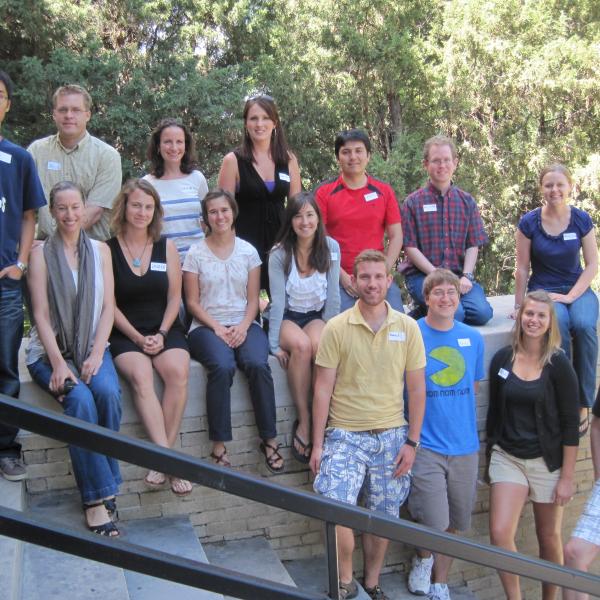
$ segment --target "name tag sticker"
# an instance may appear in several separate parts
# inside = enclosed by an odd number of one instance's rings
[[[290,175],[286,173],[282,172],[279,173],[279,178],[281,181],[290,182]]]
[[[378,198],[378,193],[376,192],[370,192],[372,193],[365,194],[364,197],[365,201],[369,202],[374,200]]]
[[[12,160],[12,156],[11,154],[0,151],[0,161],[9,164],[11,164]]]
[[[500,368],[499,372],[498,370],[498,375],[502,378],[506,380],[509,374],[509,373],[506,369],[502,368]]]
[[[338,259],[338,253],[336,252],[331,252],[331,260],[333,261],[337,261]]]
[[[388,339],[389,341],[398,342],[402,342],[406,340],[406,336],[405,332],[400,331],[400,332],[391,331],[388,335]]]
[[[427,213],[430,212],[437,212],[437,205],[435,204],[427,204],[423,205],[423,211]]]
[[[48,161],[47,165],[47,169],[51,171],[58,171],[62,170],[62,165],[60,162],[54,161]]]
[[[469,347],[471,346],[471,342],[470,338],[458,338],[457,340],[459,347]]]
[[[563,234],[563,239],[564,241],[577,240],[577,233],[573,232],[568,232]]]
[[[155,262],[151,262],[150,267],[150,271],[166,272],[167,268],[167,267],[166,263]]]

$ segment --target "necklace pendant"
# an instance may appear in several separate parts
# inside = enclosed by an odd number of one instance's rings
[[[133,266],[137,268],[141,267],[141,259],[137,258],[134,258],[132,262]]]

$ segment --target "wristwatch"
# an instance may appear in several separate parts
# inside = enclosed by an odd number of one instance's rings
[[[466,278],[471,282],[474,282],[474,278],[473,273],[469,272],[464,272],[463,271],[462,276]]]
[[[23,274],[25,274],[27,270],[27,264],[20,261],[19,260],[16,264],[15,262],[15,266],[20,269]]]
[[[405,441],[406,444],[416,450],[421,446],[420,441],[416,441],[416,442],[407,437]]]

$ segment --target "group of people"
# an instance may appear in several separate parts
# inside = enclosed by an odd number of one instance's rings
[[[272,353],[285,371],[297,412],[290,449],[295,459],[311,466],[316,492],[355,505],[362,490],[367,507],[396,516],[405,499],[413,519],[437,529],[453,532],[468,530],[476,492],[479,444],[475,407],[476,383],[484,377],[482,335],[469,325],[484,325],[493,311],[474,275],[479,250],[488,240],[475,199],[452,182],[459,160],[453,140],[438,135],[425,142],[423,162],[429,181],[399,205],[392,187],[366,173],[372,149],[367,135],[357,128],[339,133],[334,142],[339,175],[311,192],[302,191],[298,160],[288,146],[273,98],[261,94],[245,101],[243,143],[224,158],[214,191],[197,168],[192,133],[176,119],[163,119],[151,134],[147,152],[151,173],[122,185],[119,153],[87,132],[92,100],[85,89],[69,84],[53,95],[53,116],[58,133],[32,143],[28,152],[0,137],[1,252],[0,257],[0,392],[19,396],[18,355],[23,329],[21,277],[28,271],[32,329],[25,359],[33,380],[56,397],[68,414],[118,431],[121,413],[118,371],[129,384],[137,411],[151,441],[168,448],[176,444],[187,398],[190,355],[207,370],[206,400],[212,461],[224,467],[232,466],[225,443],[232,439],[229,393],[237,365],[247,377],[266,469],[277,474],[285,469],[276,430],[275,393],[268,357]],[[592,222],[588,214],[568,204],[573,181],[566,167],[552,164],[540,174],[541,207],[523,216],[518,227],[513,341],[491,360],[488,423],[491,540],[512,550],[519,516],[528,497],[533,501],[541,557],[560,563],[563,555],[560,534],[562,510],[574,494],[574,471],[579,437],[587,432],[595,390],[598,302],[590,287],[599,261]],[[116,499],[121,478],[116,460],[71,445],[71,459],[89,530],[108,536],[117,536]],[[437,599],[448,598],[449,557],[418,549],[409,576],[410,591]],[[599,485],[566,552],[573,565],[586,568],[600,544]],[[364,588],[374,600],[387,598],[378,583],[388,541],[364,534]],[[13,481],[25,477],[15,429],[0,423],[0,472]],[[339,527],[340,597],[353,599],[359,592],[352,574],[353,532]],[[191,482],[150,469],[144,480],[149,487],[168,485],[177,496],[191,493]],[[10,107],[13,82],[0,70],[0,124]],[[402,248],[405,260],[397,267],[413,300],[411,316],[405,315],[396,269]],[[500,573],[507,598],[520,599],[518,577]],[[593,419],[592,440],[596,469],[600,469],[598,419]],[[162,395],[156,395],[154,373],[163,381]],[[544,586],[544,599],[555,598],[556,588]]]

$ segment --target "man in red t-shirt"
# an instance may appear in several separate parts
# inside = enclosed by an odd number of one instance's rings
[[[338,134],[335,140],[335,153],[341,171],[338,178],[322,183],[315,192],[327,233],[339,243],[341,254],[340,285],[341,307],[342,311],[352,306],[358,296],[350,276],[355,258],[362,250],[373,249],[385,252],[388,270],[392,270],[397,260],[402,244],[402,233],[400,213],[394,191],[389,185],[368,175],[366,170],[371,154],[370,140],[363,130],[351,129]],[[386,299],[394,309],[403,312],[403,305],[400,290],[393,282],[388,291]],[[384,249],[384,234],[389,242]]]

